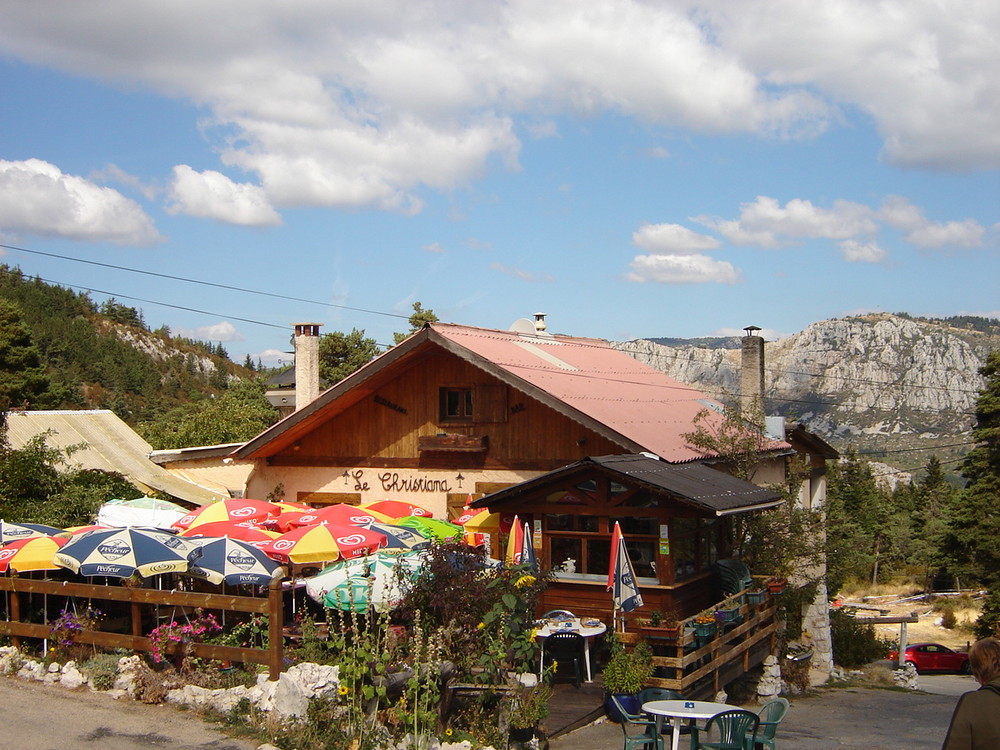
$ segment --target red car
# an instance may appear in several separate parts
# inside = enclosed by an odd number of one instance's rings
[[[913,663],[919,673],[934,671],[970,674],[970,667],[967,652],[955,651],[945,646],[934,643],[919,643],[908,646],[905,653],[905,663]],[[898,663],[898,650],[892,650],[887,657],[892,661]]]

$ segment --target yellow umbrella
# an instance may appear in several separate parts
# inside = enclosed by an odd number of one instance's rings
[[[509,530],[512,525],[510,521],[504,523],[500,513],[492,513],[487,509],[469,509],[453,522],[463,526],[467,532],[476,533],[493,533]]]
[[[5,572],[10,569],[19,572],[42,570],[55,570],[59,568],[53,561],[54,556],[61,546],[69,540],[65,537],[58,538],[50,537],[34,537],[28,539],[12,542],[0,547],[0,572]]]

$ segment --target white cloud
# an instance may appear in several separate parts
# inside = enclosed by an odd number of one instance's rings
[[[420,248],[427,252],[440,254],[445,252],[445,248],[439,243],[435,242],[424,245]]]
[[[969,219],[939,223],[930,221],[921,210],[904,197],[898,196],[887,196],[877,214],[889,225],[905,232],[905,239],[920,248],[926,249],[947,248],[945,249],[982,247],[985,243],[986,229],[977,221]]]
[[[742,204],[740,218],[735,221],[723,221],[709,217],[693,217],[693,220],[715,229],[733,244],[750,245],[771,248],[779,247],[791,240],[820,238],[833,239],[846,239],[875,233],[878,228],[871,209],[861,204],[841,200],[835,201],[831,209],[821,209],[808,200],[792,199],[783,206],[775,199],[765,196],[759,196],[751,203]]]
[[[862,262],[875,263],[884,260],[887,255],[885,250],[873,242],[860,242],[856,240],[845,240],[839,243],[841,252],[847,262]]]
[[[23,161],[0,161],[0,229],[89,241],[141,246],[153,244],[162,240],[151,219],[137,203],[111,188],[99,186],[81,177],[65,174],[56,166],[36,158]]]
[[[181,328],[176,331],[177,335],[203,341],[215,341],[224,342],[241,341],[245,339],[234,326],[226,320],[212,325],[199,327],[194,329],[185,329]]]
[[[687,228],[677,224],[645,224],[634,233],[632,237],[633,244],[647,252],[663,254],[694,254],[701,253],[718,248],[722,244],[718,239],[702,234],[697,233]]]
[[[550,282],[555,279],[549,274],[540,274],[522,269],[505,265],[500,263],[495,262],[490,265],[491,269],[520,280],[532,283],[541,282]]]
[[[629,281],[643,283],[647,282],[673,284],[714,283],[735,284],[742,280],[742,273],[728,262],[715,260],[705,255],[657,255],[637,255],[630,264],[632,270],[624,277]]]
[[[248,226],[273,226],[281,223],[281,218],[270,204],[264,191],[258,186],[246,183],[235,183],[226,176],[214,170],[198,172],[186,165],[178,165],[173,168],[173,180],[169,190],[170,204],[167,211],[173,214],[181,213],[197,217],[213,219],[227,223]]]
[[[497,160],[517,170],[522,132],[531,138],[554,136],[558,117],[612,113],[655,125],[707,133],[752,133],[770,137],[809,137],[841,122],[839,108],[858,107],[874,119],[892,162],[948,169],[988,169],[1000,167],[1000,81],[1000,48],[993,33],[1000,25],[1000,4],[975,0],[909,0],[805,2],[801,0],[762,0],[647,3],[640,0],[513,0],[504,4],[390,0],[378,3],[250,3],[240,0],[179,4],[140,0],[122,2],[65,3],[56,14],[44,3],[8,3],[0,33],[0,51],[7,56],[78,75],[151,88],[167,96],[186,99],[209,112],[206,133],[215,138],[223,164],[254,174],[268,200],[229,188],[232,206],[215,193],[203,215],[240,223],[275,224],[272,206],[370,206],[409,214],[422,210],[422,189],[450,189],[478,178]],[[178,210],[198,210],[192,195],[177,198]]]

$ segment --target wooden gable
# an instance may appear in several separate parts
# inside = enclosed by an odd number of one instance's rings
[[[363,394],[356,391],[348,406],[334,411],[323,421],[313,423],[291,443],[281,448],[269,460],[270,465],[301,466],[327,466],[332,465],[406,467],[469,466],[515,469],[550,470],[588,455],[620,452],[623,447],[576,422],[463,359],[437,347],[429,347],[364,385]],[[441,388],[470,391],[474,411],[469,418],[449,419],[442,416]]]

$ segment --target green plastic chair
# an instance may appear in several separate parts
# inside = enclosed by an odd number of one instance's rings
[[[663,750],[664,746],[662,735],[656,732],[656,721],[642,716],[631,714],[625,709],[615,695],[611,695],[612,700],[622,719],[620,723],[624,738],[623,750],[631,750],[638,747],[647,747],[651,745],[653,750]],[[641,733],[637,733],[636,729],[641,729]]]
[[[745,750],[754,746],[760,718],[756,713],[740,709],[722,712],[710,718],[703,731],[703,735],[706,739],[699,739],[696,746],[697,750]],[[712,735],[714,729],[717,736],[711,739]]]
[[[777,697],[770,700],[761,707],[758,712],[760,719],[758,732],[753,744],[748,746],[748,750],[757,750],[766,746],[771,750],[775,750],[775,737],[777,726],[784,717],[789,707],[789,703],[785,698]]]

